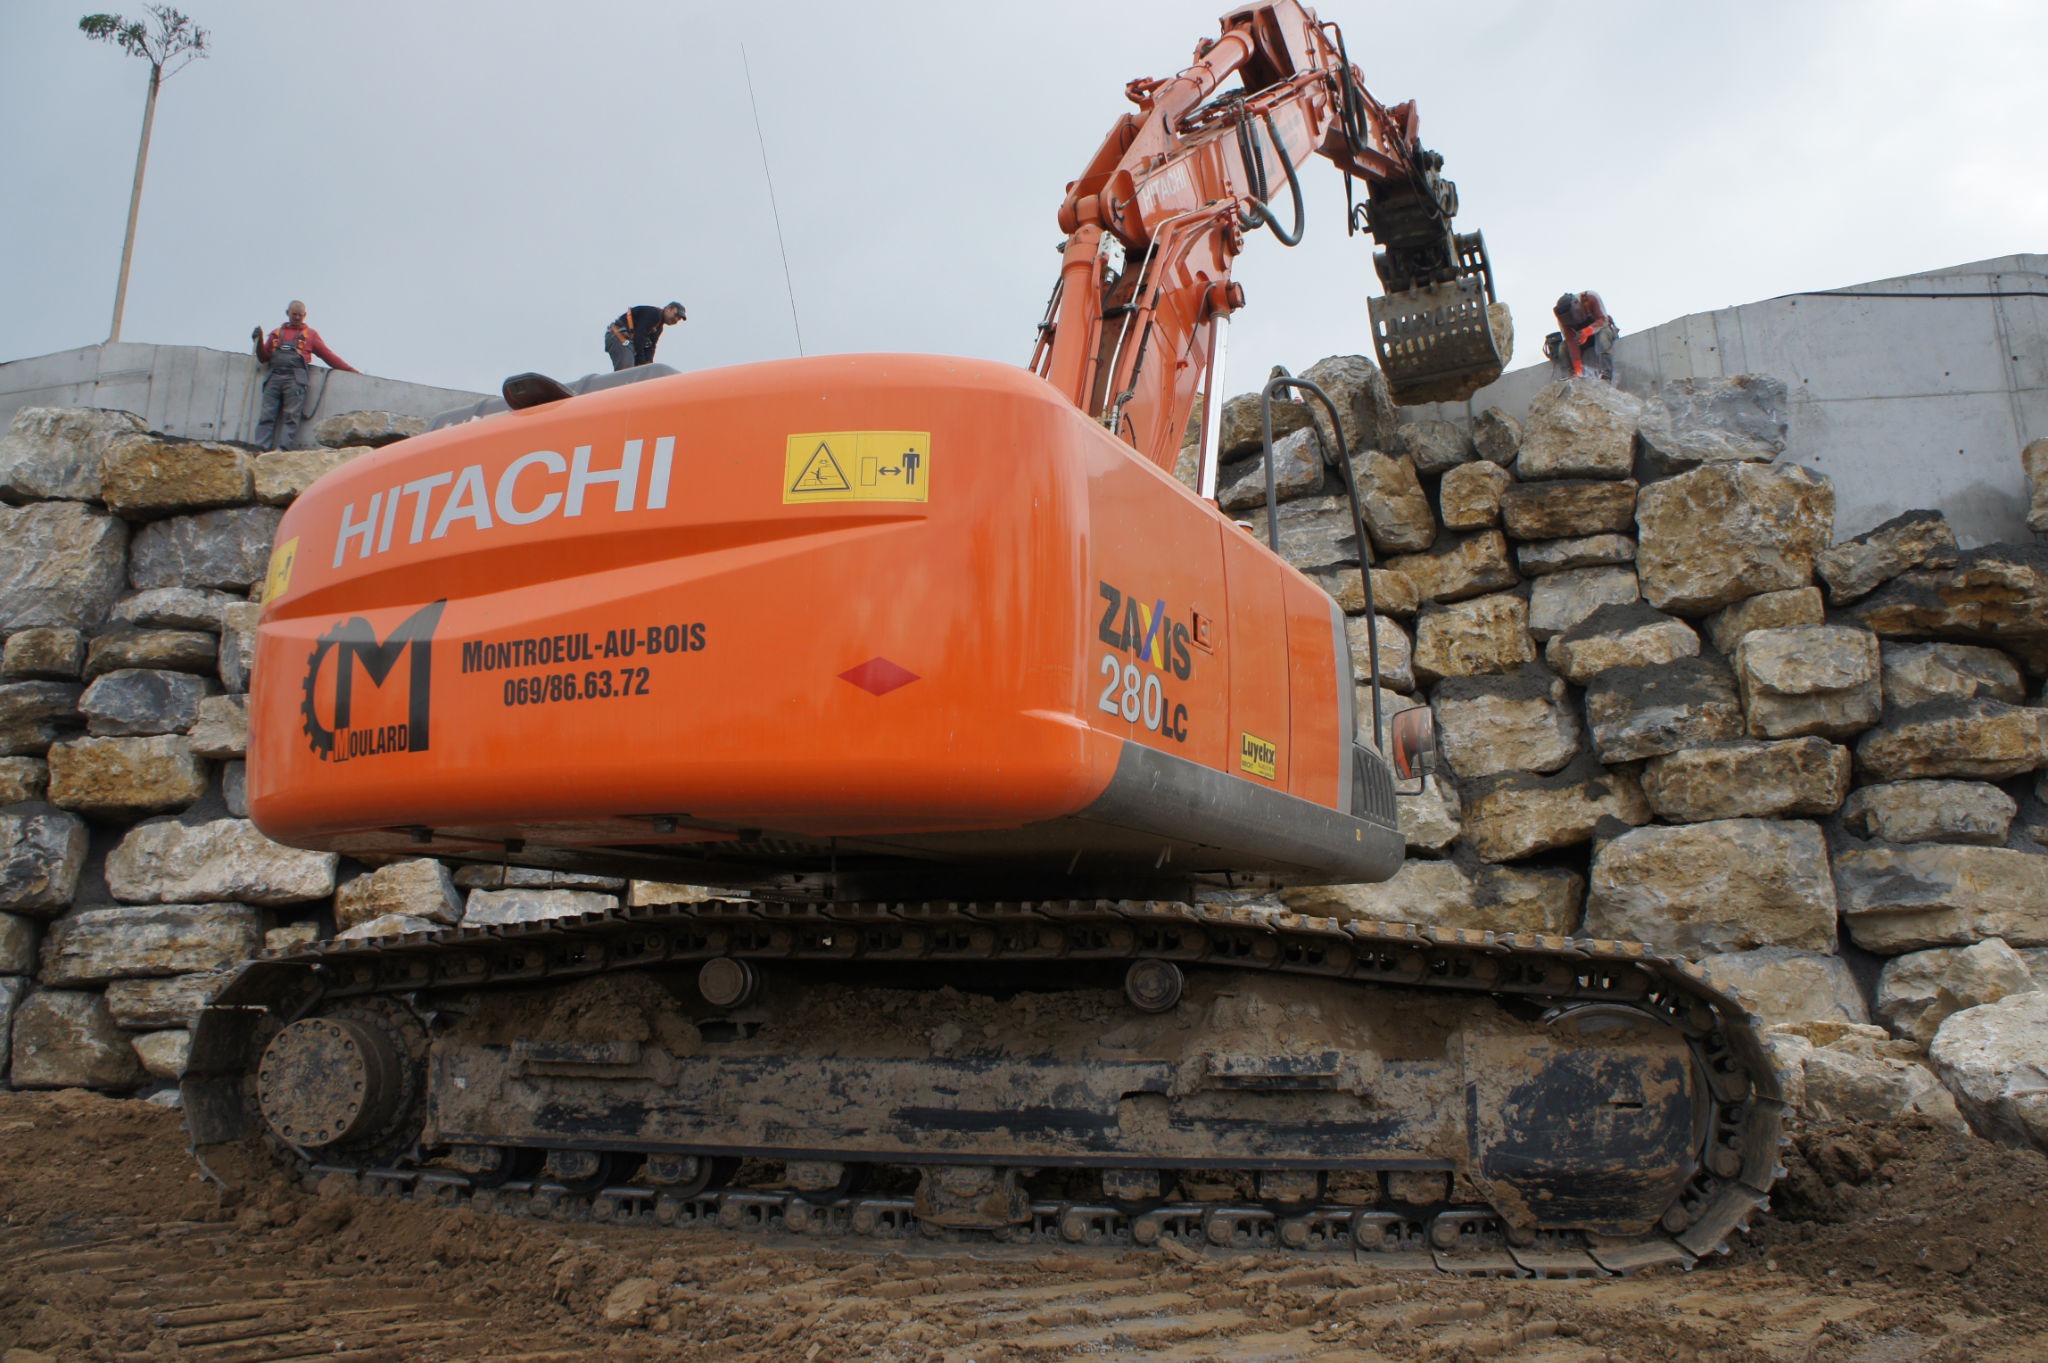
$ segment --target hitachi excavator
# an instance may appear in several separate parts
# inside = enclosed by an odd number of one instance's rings
[[[507,380],[503,412],[430,431],[337,468],[290,507],[279,532],[256,640],[247,790],[251,818],[275,840],[375,860],[421,856],[722,888],[725,898],[329,943],[244,966],[199,1017],[183,1091],[194,1148],[257,1139],[309,1176],[571,1218],[844,1236],[927,1235],[1361,1252],[1383,1263],[1472,1273],[1594,1275],[1693,1262],[1763,1204],[1775,1174],[1782,1094],[1745,1011],[1694,969],[1633,944],[1299,916],[1255,896],[1277,886],[1387,880],[1403,862],[1395,798],[1432,746],[1420,709],[1383,723],[1375,674],[1359,686],[1338,607],[1213,501],[1225,326],[1243,297],[1230,272],[1250,233],[1301,234],[1299,167],[1320,153],[1365,195],[1351,219],[1378,240],[1374,343],[1397,399],[1460,399],[1501,372],[1507,331],[1480,239],[1451,230],[1457,196],[1419,140],[1416,109],[1370,98],[1335,29],[1293,0],[1232,10],[1177,77],[1144,81],[1059,210],[1067,249],[1031,368],[923,355],[838,355],[647,378],[576,394],[539,374]],[[1319,405],[1337,474],[1349,484],[1344,418],[1312,384],[1269,385]],[[1171,476],[1184,427],[1206,391],[1199,488]]]

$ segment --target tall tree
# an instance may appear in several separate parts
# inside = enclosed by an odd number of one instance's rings
[[[156,99],[162,82],[192,61],[206,56],[209,33],[177,9],[159,3],[145,6],[152,23],[127,20],[116,14],[96,13],[81,17],[78,28],[90,38],[115,44],[125,53],[145,59],[150,65],[148,88],[109,339],[110,343],[119,340]]]

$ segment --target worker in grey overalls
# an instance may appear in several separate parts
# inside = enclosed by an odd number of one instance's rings
[[[316,331],[305,324],[306,305],[297,299],[288,303],[286,323],[265,336],[260,325],[252,332],[258,363],[266,367],[254,444],[265,450],[293,448],[303,411],[311,359],[316,356],[336,370],[359,373],[326,346]]]

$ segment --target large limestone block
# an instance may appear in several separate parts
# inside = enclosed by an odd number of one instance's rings
[[[1345,496],[1326,496],[1281,503],[1277,519],[1280,556],[1305,573],[1361,562],[1359,536]],[[1247,518],[1252,528],[1248,533],[1261,545],[1268,542],[1266,511],[1262,503]]]
[[[1648,823],[1652,815],[1635,774],[1627,768],[1605,769],[1588,757],[1550,776],[1511,772],[1477,782],[1463,790],[1464,846],[1485,862],[1507,862],[1589,841],[1605,821],[1615,821],[1633,827]]]
[[[1314,431],[1303,429],[1275,439],[1273,466],[1275,504],[1318,494],[1325,489],[1323,452]],[[1261,450],[1255,446],[1252,457],[1223,467],[1218,476],[1218,505],[1226,511],[1241,512],[1266,506],[1266,472]]]
[[[255,603],[244,602],[228,607],[223,613],[219,654],[219,677],[224,687],[231,693],[243,693],[248,690],[255,652],[257,623],[261,608]]]
[[[215,590],[181,587],[165,587],[136,592],[122,598],[113,608],[112,620],[139,628],[201,631],[213,634],[220,633],[223,614],[228,607],[246,601],[244,596]]]
[[[1419,482],[1414,466],[1405,458],[1395,458],[1369,450],[1355,456],[1352,462],[1362,513],[1373,544],[1382,555],[1412,553],[1428,549],[1436,540],[1437,522]]]
[[[1531,402],[1515,467],[1517,477],[1526,482],[1550,479],[1589,478],[1626,479],[1633,470],[1635,437],[1642,412],[1642,401],[1599,379],[1578,378],[1547,386]]]
[[[0,753],[9,756],[40,756],[53,742],[81,726],[83,719],[77,708],[83,689],[75,683],[56,681],[26,681],[0,685]]]
[[[1631,567],[1600,567],[1575,569],[1542,576],[1529,587],[1529,628],[1533,637],[1543,642],[1577,625],[1603,606],[1632,604],[1640,599],[1636,573]]]
[[[269,955],[288,955],[316,945],[327,936],[319,923],[308,919],[265,930],[264,939],[264,954]]]
[[[1875,1005],[1879,1018],[1893,1033],[1925,1047],[1931,1043],[1942,1023],[1952,1014],[2040,988],[2019,952],[1995,937],[1965,948],[1928,950],[1908,953],[1886,962],[1879,979]]]
[[[1874,631],[1889,638],[1937,638],[1999,646],[2028,657],[2048,645],[2048,557],[2037,546],[1993,545],[1960,553],[1955,567],[1943,570],[1915,570],[1904,573],[1854,605],[1850,612]]]
[[[2028,529],[2036,533],[2048,533],[2048,437],[2031,441],[2022,451],[2022,463],[2029,490]]]
[[[109,981],[105,995],[109,1011],[117,1025],[125,1029],[139,1031],[188,1027],[231,975],[225,969],[157,978],[126,978]]]
[[[1582,568],[1633,564],[1636,551],[1635,539],[1627,535],[1603,534],[1578,538],[1520,543],[1515,546],[1515,559],[1521,574],[1531,578]]]
[[[1438,475],[1473,459],[1474,453],[1466,433],[1459,425],[1439,420],[1401,422],[1393,446],[1410,459],[1420,473]]]
[[[1483,675],[1510,671],[1537,659],[1536,645],[1528,630],[1528,603],[1513,594],[1499,594],[1426,609],[1418,616],[1413,664],[1417,681],[1429,685],[1448,677]]]
[[[1411,579],[1380,567],[1369,570],[1371,597],[1369,611],[1366,593],[1366,580],[1355,566],[1311,574],[1347,615],[1374,613],[1403,618],[1413,617],[1419,608],[1420,600]]]
[[[88,732],[94,736],[138,736],[186,732],[198,719],[201,700],[217,691],[213,679],[191,673],[158,669],[119,669],[96,678],[79,698],[79,711],[86,717]]]
[[[1944,515],[1937,511],[1911,511],[1853,539],[1840,543],[1820,554],[1814,567],[1827,586],[1830,602],[1840,606],[1858,600],[1901,573],[1914,568],[1938,569],[1955,567],[1958,555],[1956,539]]]
[[[191,1036],[189,1030],[177,1029],[149,1033],[133,1038],[133,1047],[146,1073],[153,1078],[172,1081],[181,1078],[189,1059]]]
[[[48,766],[43,759],[24,756],[0,757],[0,806],[45,800],[48,786]]]
[[[1442,853],[1454,843],[1462,832],[1462,807],[1455,784],[1433,775],[1423,777],[1422,789],[1416,794],[1397,794],[1396,800],[1399,822],[1408,852]]]
[[[51,803],[98,818],[127,820],[186,809],[206,795],[208,770],[183,735],[166,734],[146,737],[82,737],[54,745],[49,753]]]
[[[446,925],[430,920],[403,914],[384,914],[341,930],[335,934],[334,941],[345,941],[402,936],[442,931]]]
[[[2020,993],[1951,1015],[1942,1025],[1929,1048],[1930,1061],[1975,1129],[1981,1134],[2010,1144],[2048,1150],[2048,992]]]
[[[130,831],[107,858],[104,871],[113,898],[125,903],[172,903],[230,901],[261,905],[296,903],[325,898],[334,892],[338,858],[335,854],[304,851],[270,841],[245,819],[222,819],[194,825],[166,822],[145,823]]]
[[[1882,644],[1881,675],[1885,705],[1897,710],[1940,700],[1966,700],[1981,696],[2014,704],[2023,703],[2027,695],[2018,665],[2001,650],[1981,646],[1941,642],[1917,644],[1886,641]]]
[[[5,436],[0,438],[0,497],[16,502],[49,500],[94,501],[100,496],[101,463],[109,446],[121,438],[147,431],[143,420],[130,412],[87,408],[25,407],[16,412]]]
[[[254,465],[253,488],[256,499],[265,505],[282,506],[292,502],[324,474],[372,451],[370,446],[354,446],[300,450],[274,450],[258,455]]]
[[[1855,943],[1867,950],[1888,955],[1945,946],[1966,946],[1995,936],[2016,947],[2048,946],[2048,856],[2000,848],[1921,844],[1899,847],[1869,847],[1838,852],[1833,863],[1843,921]]]
[[[1606,533],[1630,533],[1633,529],[1639,487],[1632,479],[1613,480],[1566,480],[1518,484],[1508,489],[1501,498],[1501,516],[1509,534],[1519,540],[1543,540],[1583,537]]]
[[[1861,737],[1856,746],[1858,768],[1865,780],[1876,782],[1938,777],[2002,780],[2048,765],[2048,710],[1978,698],[1969,700],[1933,702],[1886,714],[1882,725]]]
[[[1645,403],[1637,438],[1645,470],[1653,477],[1664,477],[1708,463],[1769,462],[1785,451],[1788,432],[1788,393],[1783,381],[1770,376],[1749,374],[1718,378],[1688,378],[1662,385],[1655,399]]]
[[[1879,1027],[1824,1021],[1782,1025],[1767,1033],[1768,1044],[1785,1082],[1787,1097],[1808,1122],[1816,1126],[1887,1125],[1902,1120],[1915,1120],[1958,1135],[1969,1129],[1947,1088],[1921,1059],[1914,1044],[1891,1038]]]
[[[445,924],[461,923],[465,903],[447,867],[432,858],[418,858],[387,865],[343,884],[336,892],[334,911],[337,927],[345,929],[387,914],[401,914]]]
[[[1833,738],[1845,738],[1876,724],[1881,711],[1879,640],[1875,634],[1859,628],[1820,625],[1751,631],[1742,638],[1733,661],[1751,736],[1762,738],[1785,738],[1812,734]]]
[[[246,751],[249,728],[246,695],[215,695],[201,700],[198,716],[189,734],[192,750],[201,757],[218,760],[229,760],[243,757]]]
[[[1490,406],[1476,416],[1473,421],[1472,444],[1480,459],[1502,466],[1512,465],[1518,455],[1522,436],[1522,424],[1498,406]]]
[[[1543,654],[1552,668],[1577,685],[1587,685],[1600,674],[1611,669],[1654,667],[1699,655],[1699,636],[1689,624],[1640,602],[1599,606],[1591,614],[1546,642]]]
[[[1389,558],[1386,567],[1411,579],[1421,600],[1448,603],[1512,587],[1519,580],[1508,557],[1506,538],[1496,529],[1464,535],[1447,535],[1439,538],[1429,552]]]
[[[0,977],[32,974],[35,968],[37,935],[35,922],[30,917],[0,912]]]
[[[1695,957],[1775,945],[1824,952],[1835,949],[1836,899],[1825,841],[1818,827],[1808,822],[1733,819],[1670,827],[1641,827],[1608,839],[1595,850],[1591,868],[1586,931],[1591,936],[1646,942],[1658,950]]]
[[[102,460],[100,498],[111,510],[134,521],[247,503],[253,497],[253,473],[249,455],[237,447],[212,442],[176,440],[146,435],[130,435],[111,442]]]
[[[1746,951],[1707,956],[1699,962],[1717,986],[1734,990],[1745,1005],[1767,1026],[1823,1021],[1869,1025],[1871,1020],[1861,991],[1846,962],[1836,955],[1779,947],[1767,947]]]
[[[1512,475],[1498,464],[1482,460],[1457,466],[1445,473],[1439,488],[1439,504],[1442,521],[1446,529],[1465,531],[1486,529],[1500,524],[1502,496],[1513,487]]]
[[[40,980],[45,986],[60,987],[99,983],[120,978],[160,977],[226,969],[261,950],[263,928],[258,910],[243,904],[219,903],[85,910],[58,920],[50,927],[41,954]]]
[[[42,680],[75,681],[81,677],[86,647],[84,637],[79,631],[59,626],[40,626],[22,629],[9,636],[0,657],[0,675],[9,680]]]
[[[1257,392],[1230,397],[1224,404],[1220,417],[1218,458],[1226,463],[1257,456],[1263,448],[1262,399]],[[1272,435],[1276,444],[1283,438],[1310,428],[1308,409],[1301,403],[1276,395],[1271,405]]]
[[[1384,374],[1368,357],[1354,356],[1330,356],[1311,365],[1300,377],[1321,387],[1337,411],[1346,451],[1354,455],[1366,449],[1391,450],[1397,435],[1397,410]],[[1329,430],[1322,406],[1311,401],[1304,408],[1334,453],[1336,432]]]
[[[243,592],[265,576],[281,509],[260,506],[209,511],[150,523],[137,532],[129,557],[129,580],[140,589],[180,586]]]
[[[16,1088],[81,1088],[125,1092],[142,1081],[145,1072],[126,1035],[115,1026],[101,993],[46,989],[29,996],[14,1012],[10,1080]]]
[[[1637,503],[1638,563],[1646,599],[1657,608],[1688,616],[1708,615],[1751,595],[1809,585],[1815,560],[1831,541],[1835,501],[1831,481],[1798,465],[1712,464],[1643,488]]]
[[[1510,771],[1553,772],[1563,767],[1580,753],[1579,722],[1563,681],[1538,663],[1531,663],[1504,674],[1448,677],[1435,688],[1432,699],[1443,756],[1460,779],[1471,780]]]
[[[188,630],[114,629],[91,640],[83,673],[89,681],[112,671],[132,669],[163,669],[212,675],[217,669],[217,638],[212,632]]]
[[[615,892],[623,890],[627,884],[624,879],[521,866],[465,864],[454,870],[453,879],[456,886],[463,889],[571,889]]]
[[[1354,675],[1362,683],[1368,682],[1372,675],[1371,645],[1377,639],[1379,675],[1382,686],[1404,694],[1414,690],[1413,647],[1407,632],[1394,620],[1384,617],[1357,616],[1346,618],[1346,630]]]
[[[718,888],[677,883],[635,880],[628,885],[627,904],[633,908],[653,905],[702,903],[719,900],[728,896],[731,892]]]
[[[87,826],[76,815],[46,806],[26,806],[0,814],[0,909],[44,919],[60,912],[70,903],[84,866],[88,843]]]
[[[1743,637],[1757,630],[1825,624],[1825,610],[1819,587],[1808,586],[1764,593],[1742,599],[1708,617],[1705,622],[1708,637],[1716,651],[1732,658]]]
[[[319,445],[331,448],[359,446],[379,447],[422,433],[428,424],[425,417],[387,411],[367,410],[341,413],[321,419],[314,425],[313,436]]]
[[[1737,739],[1744,733],[1744,723],[1733,675],[1715,659],[1687,657],[1648,666],[1611,668],[1592,676],[1585,691],[1585,712],[1595,751],[1603,763],[1623,763]]]
[[[1854,836],[1897,844],[1932,842],[2003,846],[2019,805],[1996,785],[1982,782],[1916,780],[1864,786],[1850,795],[1843,809],[1843,827]]]
[[[610,911],[618,906],[618,896],[586,890],[517,888],[501,890],[476,889],[469,892],[462,923],[467,926],[524,922]]]
[[[126,522],[74,502],[47,502],[18,507],[0,507],[0,634],[38,625],[95,630],[104,620],[123,587],[129,544]]]
[[[1851,785],[1852,762],[1849,750],[1814,736],[1771,742],[1741,741],[1675,751],[1649,760],[1642,773],[1644,791],[1656,816],[1671,822],[1688,823],[1737,818],[1776,818],[1826,815],[1841,807]]]
[[[1507,932],[1574,933],[1579,919],[1585,884],[1581,876],[1563,869],[1473,865],[1460,861],[1409,860],[1395,877],[1385,883],[1294,888],[1282,892],[1281,899],[1292,910],[1307,915]]]

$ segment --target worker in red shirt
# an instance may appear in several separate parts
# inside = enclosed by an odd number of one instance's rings
[[[1553,309],[1560,328],[1564,351],[1574,377],[1582,376],[1590,368],[1595,375],[1609,382],[1613,381],[1613,345],[1618,336],[1618,328],[1606,311],[1598,294],[1591,291],[1563,294]]]
[[[254,442],[264,450],[292,448],[302,415],[311,358],[316,356],[338,371],[359,372],[327,347],[317,332],[305,324],[307,309],[303,301],[293,300],[287,306],[287,322],[265,336],[260,325],[252,333],[259,363],[267,368]]]

